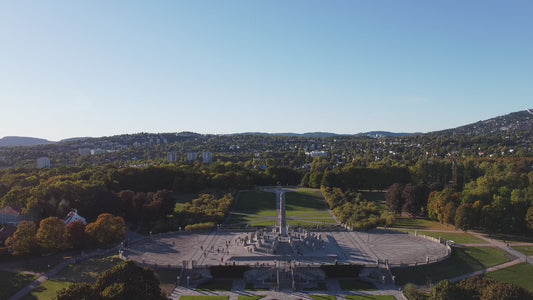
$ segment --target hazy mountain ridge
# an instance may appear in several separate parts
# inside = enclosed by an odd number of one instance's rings
[[[50,141],[45,139],[29,137],[13,136],[5,136],[7,137],[0,138],[0,147],[24,146],[32,146],[50,144],[54,144],[57,142]]]

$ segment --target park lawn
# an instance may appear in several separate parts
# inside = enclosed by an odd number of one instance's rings
[[[486,277],[500,281],[514,284],[522,287],[532,292],[533,292],[533,266],[527,263],[522,263],[507,268],[488,273],[484,276]]]
[[[55,280],[47,280],[37,287],[29,294],[24,297],[23,300],[45,300],[52,299],[56,296],[57,292],[63,289],[68,287],[73,284],[72,282]]]
[[[531,246],[512,246],[511,248],[522,253],[523,254],[529,256],[533,255],[533,245]]]
[[[411,229],[434,230],[455,231],[454,226],[447,226],[438,222],[433,221],[425,219],[418,219],[420,218],[415,219],[407,217],[396,217],[392,227],[398,228]]]
[[[418,231],[418,234],[420,234],[436,238],[440,237],[445,239],[454,241],[457,244],[489,244],[484,240],[479,238],[474,235],[468,233],[460,232],[438,232]]]
[[[286,193],[286,207],[287,223],[292,226],[303,226],[327,224],[336,224],[335,220],[332,218],[328,208],[319,191],[310,189],[301,189]],[[230,214],[232,215],[227,225],[249,224],[251,226],[275,226],[277,213],[276,208],[275,194],[271,192],[257,191],[245,191],[241,192],[233,212],[238,213],[244,213],[249,215]]]
[[[229,298],[229,296],[182,296],[178,299],[181,300],[228,300]]]
[[[37,279],[37,276],[27,274],[7,272],[5,271],[0,271],[0,299],[7,299],[14,294],[23,288],[27,286]]]
[[[395,300],[396,298],[394,296],[390,295],[349,295],[345,296],[345,298],[347,300]]]
[[[56,276],[58,278],[67,279],[74,282],[86,282],[91,283],[95,281],[98,276],[105,271],[111,268],[122,261],[116,254],[111,256],[101,257],[94,257],[73,265],[69,265],[58,273]]]
[[[340,279],[338,280],[341,290],[351,291],[372,290],[377,290],[376,286],[370,283],[363,281],[355,279]]]
[[[336,297],[332,295],[308,295],[309,297],[310,298],[314,300],[336,300]]]
[[[447,260],[432,264],[413,267],[396,267],[392,269],[392,273],[396,276],[396,283],[402,285],[409,283],[413,283],[419,285],[425,285],[431,283],[435,283],[442,280],[456,277],[465,274],[480,270],[510,261],[506,256],[506,252],[498,248],[486,247],[466,247],[464,248],[454,248],[451,256]]]
[[[231,291],[233,283],[233,281],[231,280],[212,280],[210,281],[199,285],[196,289],[196,291]]]

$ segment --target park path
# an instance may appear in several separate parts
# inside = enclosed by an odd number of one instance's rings
[[[116,246],[105,250],[99,249],[87,254],[83,254],[63,261],[50,271],[46,273],[40,273],[26,272],[39,276],[38,278],[29,285],[20,290],[9,298],[7,300],[19,300],[23,298],[30,293],[36,288],[47,280],[52,278],[63,269],[69,265],[74,264],[95,256],[105,255],[112,252],[117,252],[120,246],[121,245]],[[18,272],[18,271],[11,269],[12,270],[4,269],[7,271],[14,272]],[[144,239],[144,237],[138,239]]]

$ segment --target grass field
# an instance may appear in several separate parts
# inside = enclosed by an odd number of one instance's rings
[[[392,271],[396,278],[398,284],[402,285],[410,282],[419,285],[424,285],[430,283],[435,283],[442,280],[451,278],[507,262],[509,260],[503,250],[497,248],[485,247],[468,247],[466,248],[454,248],[453,252],[450,258],[444,261],[433,264],[415,267],[401,268],[393,268]]]
[[[0,299],[7,299],[14,294],[26,286],[32,283],[37,277],[33,275],[0,271]]]
[[[321,196],[320,192],[312,189],[300,189],[294,192],[286,192],[286,209],[287,221],[289,225],[296,226],[331,224],[336,224],[334,220],[331,216],[327,207]],[[270,192],[256,191],[245,191],[240,193],[240,196],[229,221],[229,225],[236,224],[248,224],[252,226],[275,226],[277,213],[276,208],[275,194]]]
[[[309,299],[310,298],[314,300],[336,300],[336,297],[332,295],[309,295]]]
[[[455,231],[454,227],[445,225],[438,222],[433,221],[425,219],[414,219],[407,217],[396,217],[392,227],[410,229],[434,230]]]
[[[347,300],[395,300],[396,298],[394,296],[390,295],[349,295],[344,298]]]
[[[37,287],[29,294],[22,299],[25,300],[47,300],[52,299],[56,296],[57,292],[65,288],[67,288],[74,283],[66,281],[51,280],[47,280]]]
[[[458,232],[434,232],[422,231],[418,231],[418,234],[420,234],[432,237],[437,238],[441,237],[447,240],[452,240],[457,244],[487,244],[487,242],[473,235],[468,233]]]
[[[500,270],[493,272],[487,273],[485,276],[496,280],[514,284],[520,286],[533,292],[533,266],[529,264],[522,263]]]
[[[255,296],[257,295],[247,296],[239,295],[238,298],[238,300],[258,300],[263,298],[266,296]]]
[[[86,282],[90,283],[94,282],[99,275],[105,271],[111,268],[120,262],[120,258],[116,255],[112,256],[90,258],[84,261],[74,265],[70,265],[60,271],[57,275],[58,278],[68,279],[69,281],[78,282]]]
[[[530,255],[533,256],[533,251],[533,246],[512,246],[511,248],[522,253],[523,254],[528,256],[528,260]],[[533,257],[532,258],[533,261]]]

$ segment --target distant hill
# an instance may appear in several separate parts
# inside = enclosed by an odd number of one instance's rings
[[[419,132],[411,133],[402,133],[404,132],[399,133],[384,131],[371,131],[369,132],[361,133],[354,135],[357,136],[365,136],[375,138],[391,137],[395,137],[410,136],[424,134]]]
[[[500,116],[455,128],[432,132],[428,133],[431,135],[465,135],[469,136],[492,135],[506,133],[516,133],[520,132],[524,133],[533,134],[533,114],[526,110],[522,111],[514,112],[506,115]]]
[[[31,146],[49,144],[53,144],[56,142],[49,141],[45,139],[27,137],[11,136],[7,136],[0,139],[0,147],[24,146]]]
[[[91,139],[91,137],[72,137],[74,138],[69,138],[58,141],[61,143],[72,142],[80,141],[84,141],[88,139]]]

